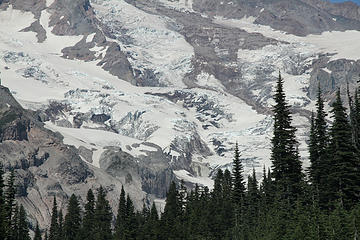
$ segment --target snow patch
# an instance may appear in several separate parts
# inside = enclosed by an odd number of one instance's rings
[[[216,77],[205,72],[202,72],[197,76],[196,81],[197,79],[197,84],[200,86],[211,88],[218,90],[224,90],[225,92],[225,89],[221,82],[218,79],[214,78]]]
[[[55,1],[56,0],[46,0],[46,7],[50,7]]]
[[[94,37],[95,37],[96,33],[91,33],[93,34],[89,34],[86,39],[86,41],[87,43],[92,42]]]
[[[171,9],[172,9],[183,12],[194,12],[193,7],[192,9],[193,1],[194,0],[160,0],[161,3],[165,6]]]
[[[177,178],[186,182],[192,182],[190,183],[198,184],[202,186],[206,186],[210,189],[212,189],[214,184],[213,180],[207,177],[196,177],[189,173],[188,171],[184,170],[176,170],[178,171],[173,171]]]

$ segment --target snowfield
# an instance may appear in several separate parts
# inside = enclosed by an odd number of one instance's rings
[[[115,31],[121,32],[121,34],[115,33],[117,43],[130,55],[129,60],[136,69],[149,69],[154,70],[154,73],[159,76],[161,85],[168,86],[175,86],[184,87],[182,80],[186,73],[191,72],[191,60],[194,54],[194,51],[191,45],[187,43],[183,36],[168,27],[169,24],[177,25],[170,19],[154,15],[148,14],[125,2],[126,1],[110,0],[103,1],[101,0],[93,0],[92,4],[101,20]]]
[[[137,87],[110,74],[97,65],[98,61],[86,62],[61,58],[61,50],[78,42],[85,36],[55,36],[48,27],[50,14],[45,10],[41,12],[40,23],[46,31],[47,38],[44,43],[38,43],[34,32],[20,32],[36,20],[31,13],[15,10],[10,7],[5,11],[0,11],[0,65],[2,84],[10,89],[14,96],[25,108],[46,110],[52,101],[67,106],[54,122],[46,121],[46,127],[63,135],[65,143],[77,147],[84,147],[92,151],[92,165],[99,168],[99,160],[106,147],[113,146],[118,147],[134,156],[146,155],[146,151],[156,151],[158,147],[174,159],[184,156],[191,150],[192,167],[193,173],[183,169],[174,171],[177,178],[211,187],[212,183],[211,177],[218,168],[231,168],[232,156],[234,145],[238,142],[246,174],[250,174],[254,167],[260,177],[264,166],[270,167],[270,157],[273,120],[271,116],[259,113],[240,99],[227,93],[221,82],[212,75],[202,72],[197,75],[196,83],[204,88],[187,88],[181,79],[192,70],[191,60],[194,56],[194,50],[184,37],[171,28],[175,23],[170,19],[146,13],[121,0],[92,0],[98,18],[123,34],[115,33],[116,39],[107,39],[117,42],[128,55],[132,68],[144,71],[150,69],[160,78],[160,87]],[[276,45],[270,45],[258,50],[239,50],[237,54],[248,87],[256,81],[256,72],[262,69],[281,70],[285,79],[285,89],[290,104],[310,110],[314,108],[314,104],[308,97],[305,88],[309,85],[310,69],[302,71],[319,53],[336,53],[331,58],[360,59],[360,33],[355,31],[324,33],[303,38],[290,35],[262,26],[254,24],[252,18],[237,20],[216,17],[214,23],[240,28],[250,32],[257,32],[269,37],[290,42]],[[299,150],[306,166],[307,152],[306,144],[308,121],[304,116],[294,115],[294,125],[298,127]],[[275,82],[268,82],[263,86],[252,91],[255,99],[270,108],[274,101],[268,96],[264,96],[266,87],[273,87]],[[192,0],[169,1],[161,0],[167,7],[192,12]],[[92,116],[102,114],[110,118],[101,124],[91,121]],[[74,126],[74,120],[80,113],[85,119],[80,129]],[[90,50],[97,52],[96,56],[106,52],[106,48],[96,46]],[[201,152],[191,145],[207,147],[209,152]],[[95,34],[87,35],[86,43],[92,41]],[[180,100],[172,101],[168,96],[178,95]],[[47,0],[47,7],[54,2]],[[151,143],[157,147],[151,147],[145,143]]]

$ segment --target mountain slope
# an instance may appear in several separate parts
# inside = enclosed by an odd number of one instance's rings
[[[355,86],[360,70],[359,51],[359,7],[351,3],[336,4],[315,0],[288,1],[282,0],[271,1],[157,0],[91,0],[70,0],[26,1],[0,1],[0,65],[2,81],[23,107],[38,112],[32,121],[43,135],[37,135],[31,140],[9,128],[0,150],[5,151],[10,141],[19,141],[31,156],[34,146],[45,145],[40,138],[56,139],[61,149],[72,149],[66,154],[59,150],[61,158],[55,158],[54,167],[47,159],[42,165],[24,170],[27,175],[39,168],[55,181],[62,182],[54,169],[73,158],[90,174],[74,185],[68,182],[55,192],[65,200],[67,195],[77,188],[84,192],[86,188],[103,185],[109,189],[114,207],[122,182],[129,188],[138,205],[142,205],[142,199],[164,198],[168,184],[173,179],[185,179],[189,185],[196,183],[212,187],[212,174],[219,168],[231,168],[233,145],[238,141],[246,174],[255,167],[259,176],[264,165],[270,166],[270,142],[272,131],[272,89],[280,69],[285,79],[285,89],[294,114],[294,123],[298,130],[299,147],[305,168],[308,164],[306,143],[310,112],[314,109],[314,99],[319,81],[327,98],[331,100],[335,90],[346,85]],[[47,183],[36,182],[23,185],[46,189]],[[10,166],[22,169],[20,154]],[[53,190],[41,190],[37,197],[51,195]],[[50,198],[48,197],[40,215],[44,217]],[[64,145],[58,135],[50,134],[49,130],[62,134]],[[28,207],[33,215],[37,210],[35,206]],[[13,152],[20,153],[20,149],[14,147]],[[4,162],[12,157],[5,155]],[[28,199],[22,196],[24,203]]]

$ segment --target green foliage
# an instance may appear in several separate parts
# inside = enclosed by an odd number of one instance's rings
[[[85,211],[83,219],[83,225],[81,226],[80,235],[80,239],[84,239],[93,240],[94,238],[95,220],[95,197],[92,190],[90,189],[89,188],[87,195],[87,202],[85,206]]]
[[[57,240],[58,238],[58,232],[59,234],[58,227],[58,214],[56,198],[54,195],[53,201],[53,205],[51,219],[50,227],[49,232],[49,240]]]
[[[26,213],[24,207],[21,205],[19,209],[18,214],[17,221],[15,222],[16,226],[15,228],[17,237],[18,240],[30,240],[28,224],[26,217]]]
[[[328,198],[331,204],[338,202],[346,208],[349,208],[358,202],[360,194],[360,173],[359,175],[360,163],[359,158],[350,136],[352,135],[351,128],[347,117],[346,110],[343,106],[340,95],[340,91],[338,90],[336,100],[332,106],[332,111],[334,120],[330,132],[330,137],[329,151],[331,151],[330,168],[327,181],[328,185]]]
[[[106,195],[105,191],[103,187],[99,187],[98,192],[97,199],[95,207],[95,218],[94,223],[95,221],[94,230],[94,236],[95,240],[107,240],[112,238],[111,223],[112,219],[112,215],[110,206],[108,200],[106,199]]]
[[[233,163],[233,200],[235,204],[240,206],[243,200],[245,193],[246,187],[245,189],[243,173],[244,172],[242,164],[240,158],[240,154],[238,146],[238,143],[236,143],[235,147]]]
[[[74,240],[78,238],[80,230],[81,222],[81,212],[80,208],[79,203],[76,196],[72,194],[69,200],[67,211],[68,211],[66,217],[65,215],[64,230],[64,234],[65,240]]]
[[[125,239],[124,232],[125,232],[126,220],[126,203],[125,192],[123,186],[122,186],[119,203],[115,226],[115,233],[114,237],[116,240],[120,240]]]
[[[271,158],[273,166],[273,177],[274,177],[276,186],[281,194],[281,197],[294,202],[302,191],[301,188],[301,183],[303,179],[301,161],[300,161],[297,147],[298,143],[295,137],[296,129],[291,124],[290,106],[286,103],[285,94],[283,88],[283,80],[279,72],[279,77],[277,82],[276,91],[274,96],[275,104],[273,107],[274,117],[274,134],[272,140],[272,147]]]

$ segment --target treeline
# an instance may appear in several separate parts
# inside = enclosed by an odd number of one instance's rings
[[[275,103],[273,108],[274,116],[274,130],[271,153],[272,168],[263,170],[261,183],[258,181],[255,171],[249,176],[246,183],[238,145],[235,148],[232,171],[219,169],[214,180],[214,187],[211,191],[206,187],[197,186],[189,192],[182,184],[171,183],[168,191],[164,211],[159,215],[154,203],[150,209],[145,205],[141,211],[135,211],[132,200],[122,187],[116,218],[113,216],[103,188],[98,189],[96,198],[90,189],[84,211],[82,211],[76,196],[72,195],[69,200],[65,217],[58,209],[54,197],[51,226],[43,235],[45,240],[76,239],[103,240],[152,239],[156,240],[177,239],[194,239],[286,240],[291,239],[300,240],[304,239],[319,240],[360,240],[360,91],[356,90],[353,100],[348,93],[350,114],[348,116],[338,91],[331,110],[332,124],[328,124],[320,87],[316,103],[316,112],[312,114],[309,144],[310,161],[311,165],[304,173],[300,159],[296,137],[296,130],[293,126],[290,108],[286,101],[283,85],[283,80],[279,74],[274,97]],[[11,176],[1,201],[2,234],[8,239],[15,239],[12,234],[6,234],[10,231],[19,235],[23,228],[20,223],[25,221],[20,212],[10,200],[12,195]],[[34,235],[36,240],[43,239],[37,227]]]

